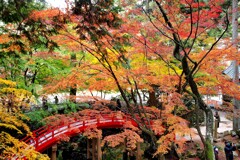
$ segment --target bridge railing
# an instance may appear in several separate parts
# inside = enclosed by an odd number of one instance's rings
[[[120,113],[113,113],[109,114],[102,114],[96,117],[96,115],[87,117],[88,119],[84,120],[80,120],[80,119],[73,122],[65,123],[63,123],[58,126],[45,126],[38,129],[34,131],[32,137],[31,136],[25,137],[22,141],[32,146],[34,146],[37,151],[42,151],[47,148],[50,143],[54,142],[59,140],[60,136],[66,134],[68,135],[79,132],[83,132],[86,128],[92,125],[95,125],[100,128],[109,127],[122,127],[125,122],[128,121],[132,121],[133,125],[137,126],[136,125],[136,124],[131,118],[129,115],[125,115]]]

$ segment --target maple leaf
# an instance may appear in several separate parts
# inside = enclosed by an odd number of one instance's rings
[[[96,125],[92,125],[88,127],[84,130],[83,135],[89,138],[89,139],[96,138],[102,138],[102,130],[97,129],[97,126]]]
[[[124,131],[118,134],[108,136],[104,137],[103,141],[102,142],[102,147],[106,142],[107,144],[107,145],[111,147],[115,147],[121,145],[126,145],[126,149],[129,151],[137,149],[136,148],[137,141],[138,142],[143,142],[143,140],[137,133],[133,131],[128,129],[124,129]]]

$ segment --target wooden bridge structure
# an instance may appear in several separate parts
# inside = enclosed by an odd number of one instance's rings
[[[21,140],[23,141],[29,145],[34,147],[36,151],[41,152],[42,152],[51,147],[52,147],[52,151],[51,158],[52,160],[56,160],[57,142],[61,140],[60,136],[67,136],[72,137],[80,133],[84,132],[85,129],[91,126],[97,126],[98,129],[109,128],[122,128],[125,123],[130,121],[131,122],[133,126],[138,127],[137,123],[129,116],[120,114],[115,112],[110,113],[112,114],[102,114],[97,117],[99,118],[96,118],[96,116],[89,117],[89,119],[85,120],[77,120],[73,122],[67,122],[62,124],[58,126],[47,127],[45,126],[34,131],[33,132],[33,136],[28,136]],[[87,151],[87,157],[88,159],[97,160],[101,160],[102,158],[101,145],[100,146],[101,140],[100,138],[98,138],[94,139],[88,140]],[[136,158],[140,160],[140,146],[138,143],[137,148]]]

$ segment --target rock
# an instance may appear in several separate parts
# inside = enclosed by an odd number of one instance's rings
[[[224,131],[223,134],[223,136],[226,136],[230,134],[229,131]]]
[[[220,142],[222,140],[219,138],[216,139],[215,137],[213,141],[216,143]]]
[[[229,140],[225,137],[223,138],[222,139],[223,142],[227,142]]]
[[[219,132],[221,133],[218,133],[218,137],[220,138],[224,138],[224,136],[223,132]]]
[[[233,156],[238,157],[238,153],[235,151],[233,151]]]
[[[234,131],[231,131],[231,136],[234,137],[238,134]]]
[[[240,148],[240,143],[236,143],[238,144],[235,144],[237,149],[239,150]]]
[[[236,133],[240,138],[240,130],[239,128],[236,132]]]

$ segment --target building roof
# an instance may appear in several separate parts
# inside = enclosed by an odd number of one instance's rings
[[[231,66],[227,66],[229,67],[222,72],[227,75],[232,79],[233,79],[234,75],[234,65],[235,65],[232,61],[230,65]],[[240,64],[238,67],[239,77],[240,80]]]

